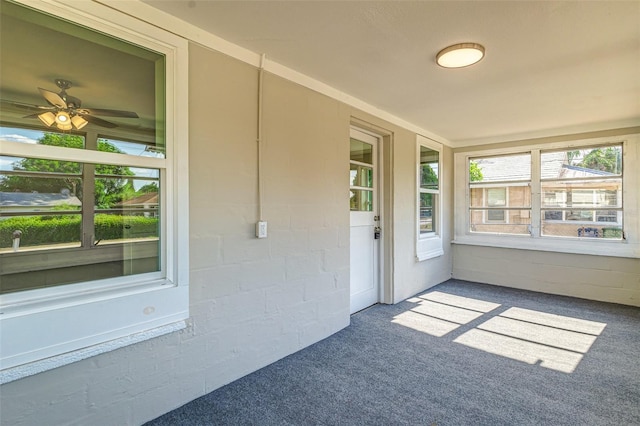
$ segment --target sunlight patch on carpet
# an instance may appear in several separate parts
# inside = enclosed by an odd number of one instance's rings
[[[512,307],[499,314],[494,314],[490,312],[502,305],[496,303],[435,291],[406,300],[415,304],[412,308],[394,317],[392,322],[436,337],[443,337],[462,326],[480,318],[486,316],[486,320],[474,328],[455,338],[453,342],[493,354],[566,373],[572,373],[607,325],[603,323],[520,308]]]

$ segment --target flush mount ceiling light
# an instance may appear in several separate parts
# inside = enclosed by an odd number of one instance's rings
[[[482,45],[475,43],[460,43],[442,49],[436,56],[436,60],[439,65],[445,68],[459,68],[472,65],[480,61],[484,57],[485,49]]]

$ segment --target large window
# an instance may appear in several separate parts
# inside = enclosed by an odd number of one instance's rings
[[[623,166],[622,162],[623,154],[622,145],[605,146],[572,150],[544,151],[540,154],[543,173],[541,187],[542,194],[541,198],[542,220],[541,234],[545,236],[580,237],[618,239],[623,238],[623,182],[622,178]]]
[[[519,149],[499,149],[456,154],[456,205],[457,213],[463,205],[467,213],[456,217],[456,243],[462,243],[584,253],[640,257],[638,238],[638,185],[637,172],[638,162],[637,135],[630,135],[617,140],[599,139],[523,147]]]
[[[471,232],[501,233],[512,234],[529,234],[531,221],[531,155],[527,153],[514,155],[482,157],[473,157],[468,160],[469,168],[469,191],[470,195],[469,210],[469,228]]]
[[[441,196],[441,146],[426,138],[418,136],[417,151],[417,256],[418,261],[438,256],[443,254],[441,230],[442,205]]]
[[[0,294],[74,283],[103,278],[161,271],[160,256],[161,228],[161,192],[160,175],[166,171],[164,161],[157,161],[157,168],[137,167],[138,163],[149,164],[151,158],[164,158],[162,153],[147,151],[148,144],[98,138],[94,132],[88,135],[62,133],[58,131],[0,127],[0,140],[63,148],[57,152],[59,157],[42,158],[0,156],[0,256],[11,253],[12,270],[3,270]],[[59,160],[66,155],[74,152],[65,148],[87,149],[92,146],[101,152],[125,154],[118,165]],[[33,266],[28,260],[45,252],[49,261],[40,268]],[[86,275],[87,267],[91,267],[91,276]]]
[[[3,370],[19,368],[25,364],[96,345],[108,349],[111,341],[120,343],[143,331],[149,338],[188,316],[188,212],[186,82],[186,43],[179,38],[93,2],[29,2],[29,7],[0,0],[0,86],[2,93],[0,112],[0,305],[1,362]],[[40,49],[32,46],[60,46],[54,49]]]

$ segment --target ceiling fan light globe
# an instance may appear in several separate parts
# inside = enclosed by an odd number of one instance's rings
[[[66,126],[67,125],[71,125],[70,120],[71,119],[68,113],[64,111],[59,111],[56,115],[55,120],[59,128],[61,124],[62,125]]]
[[[58,123],[57,126],[60,130],[66,131],[67,130],[71,130],[73,127],[71,123],[66,124],[62,124]]]
[[[71,117],[71,122],[78,130],[81,129],[88,124],[88,121],[86,120],[82,117],[78,115],[73,115],[75,116]]]
[[[48,127],[52,126],[56,121],[56,116],[51,112],[45,112],[43,113],[38,115],[38,118]]]

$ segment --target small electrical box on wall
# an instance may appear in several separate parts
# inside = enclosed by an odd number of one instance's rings
[[[256,223],[256,237],[259,238],[267,238],[267,222],[265,221],[260,221]]]

